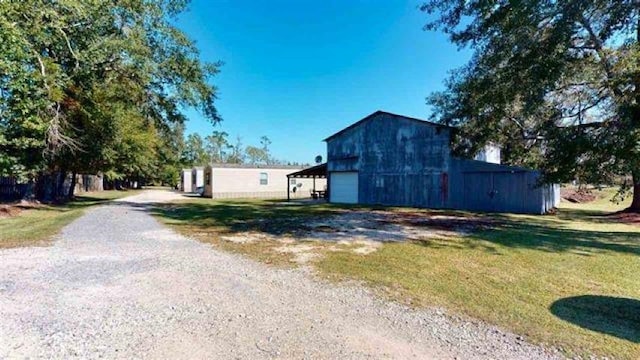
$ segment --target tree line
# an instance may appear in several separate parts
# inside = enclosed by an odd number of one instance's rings
[[[72,0],[53,1],[26,0],[0,2],[0,176],[17,178],[20,182],[33,184],[33,195],[44,200],[64,200],[72,196],[74,186],[64,187],[65,179],[74,174],[103,172],[111,182],[162,177],[180,167],[183,162],[181,145],[186,118],[182,109],[195,108],[214,125],[222,121],[215,107],[216,89],[210,81],[222,64],[201,62],[196,45],[174,25],[177,16],[186,8],[188,1],[180,0],[147,1],[143,0],[90,1]]]
[[[259,145],[249,145],[245,146],[240,135],[233,140],[229,140],[229,134],[223,131],[215,131],[204,137],[196,133],[189,134],[185,139],[183,143],[179,144],[181,157],[177,168],[166,168],[162,177],[153,180],[158,181],[168,185],[175,185],[179,181],[178,174],[181,167],[189,168],[195,166],[201,166],[209,164],[253,164],[276,165],[287,165],[308,166],[310,163],[302,163],[283,160],[278,159],[272,155],[270,147],[272,141],[266,136],[259,137]]]
[[[275,164],[280,162],[272,157],[270,150],[271,140],[266,136],[260,137],[260,146],[245,146],[242,141],[241,137],[236,137],[235,142],[231,143],[228,138],[228,133],[221,131],[213,131],[213,133],[203,138],[197,133],[188,135],[185,142],[182,160],[185,166],[195,166],[213,163],[221,163],[242,164],[246,163],[255,164]]]

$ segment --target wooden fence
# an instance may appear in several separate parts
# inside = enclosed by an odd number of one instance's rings
[[[0,201],[13,201],[22,199],[28,196],[28,195],[33,189],[33,183],[19,183],[16,178],[10,177],[0,177]]]
[[[19,200],[27,198],[31,196],[35,190],[33,183],[19,183],[15,177],[0,177],[0,201],[6,202]],[[76,176],[76,186],[74,192],[76,194],[85,192],[100,191],[104,191],[103,182],[103,175],[90,175],[80,174]],[[67,192],[71,183],[71,177],[73,176],[69,174],[64,182],[64,191]]]

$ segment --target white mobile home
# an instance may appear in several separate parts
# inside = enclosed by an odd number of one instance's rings
[[[287,175],[303,168],[296,166],[261,165],[214,164],[204,168],[204,191],[203,196],[216,199],[231,198],[279,198],[286,199],[288,195],[292,198],[310,198],[313,187],[313,179],[288,179]],[[326,185],[326,179],[316,180],[316,189],[324,189]]]
[[[181,172],[181,176],[180,191],[189,193],[192,192],[192,169],[183,169]]]
[[[197,192],[200,187],[201,189],[204,185],[204,167],[194,167],[192,170],[192,187],[191,192]]]

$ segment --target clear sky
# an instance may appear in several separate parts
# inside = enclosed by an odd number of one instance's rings
[[[323,139],[378,109],[419,118],[426,118],[430,115],[424,99],[430,92],[442,89],[448,72],[464,64],[471,55],[466,49],[460,52],[441,33],[422,31],[428,17],[418,10],[419,0],[371,0],[367,1],[345,0],[311,1],[277,0],[192,0],[189,11],[182,15],[177,25],[196,41],[204,61],[224,61],[221,73],[212,80],[219,90],[217,107],[224,120],[215,128],[196,112],[188,112],[187,133],[197,132],[204,137],[216,129],[228,132],[232,140],[239,135],[245,144],[258,144],[261,136],[266,134],[272,141],[272,153],[277,159],[313,163],[316,154],[326,159],[326,147]]]

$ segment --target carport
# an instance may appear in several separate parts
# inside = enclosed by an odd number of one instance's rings
[[[290,193],[291,191],[291,179],[300,178],[313,178],[313,185],[312,194],[325,193],[324,196],[326,196],[326,193],[324,190],[319,192],[316,188],[316,178],[327,178],[327,163],[322,164],[318,165],[295,172],[287,175],[287,200],[290,201],[291,197]]]

